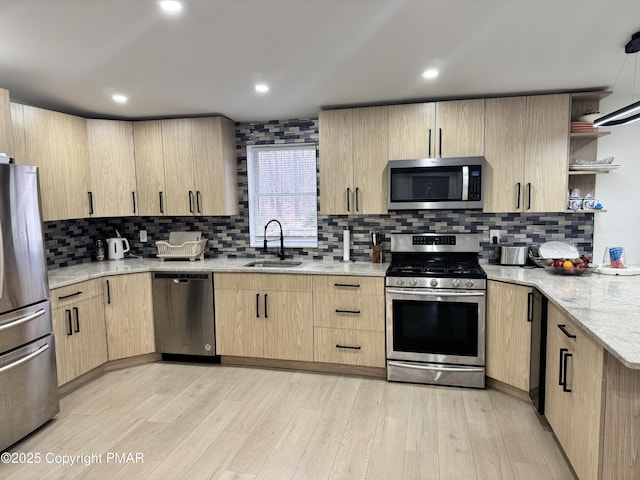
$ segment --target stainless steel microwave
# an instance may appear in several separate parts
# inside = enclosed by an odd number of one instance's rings
[[[483,209],[483,181],[486,170],[486,161],[484,157],[461,157],[459,158],[440,158],[390,161],[388,165],[388,210],[455,209]]]

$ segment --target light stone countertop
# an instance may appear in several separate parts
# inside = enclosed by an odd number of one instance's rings
[[[580,276],[557,275],[540,268],[530,269],[482,264],[483,268],[487,274],[489,280],[503,281],[536,287],[552,302],[566,313],[602,346],[628,368],[640,370],[640,276],[612,276],[593,273]]]
[[[244,267],[246,263],[258,260],[265,260],[260,258],[213,258],[202,261],[198,260],[192,262],[171,260],[161,261],[157,259],[140,259],[129,258],[122,260],[114,261],[94,262],[52,270],[48,272],[50,290],[57,288],[92,279],[112,275],[146,272],[217,272],[309,274],[384,277],[389,263],[376,264],[369,262],[355,262],[345,263],[337,261],[303,260],[300,266],[280,268],[276,267]]]
[[[576,321],[592,337],[626,366],[633,369],[640,369],[640,276],[610,276],[593,273],[588,275],[574,276],[555,275],[543,269],[530,269],[483,264],[489,280],[504,281],[538,288],[547,298]],[[348,275],[384,277],[389,263],[377,264],[366,262],[343,263],[336,261],[306,260],[299,266],[287,268],[261,267],[243,267],[245,263],[260,259],[237,258],[214,258],[201,261],[160,261],[156,259],[128,259],[116,261],[95,262],[49,271],[49,284],[52,289],[104,276],[131,273],[165,271],[198,272],[241,272],[303,274]]]

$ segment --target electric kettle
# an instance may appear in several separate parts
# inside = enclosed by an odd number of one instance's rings
[[[109,238],[106,240],[107,244],[107,256],[109,260],[119,260],[124,258],[125,253],[129,252],[130,248],[128,240],[124,238],[119,237],[117,238]]]

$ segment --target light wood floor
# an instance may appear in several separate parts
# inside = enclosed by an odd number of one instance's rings
[[[550,432],[541,427],[532,406],[493,390],[460,389],[393,383],[379,379],[215,365],[192,365],[154,363],[110,372],[62,399],[60,414],[49,425],[13,448],[12,452],[41,453],[41,463],[28,465],[0,465],[1,480],[53,479],[190,479],[250,480],[275,479],[430,479],[505,479],[574,479]],[[83,465],[65,466],[44,461],[47,453],[72,456],[95,454]],[[145,463],[107,463],[107,452],[141,453]],[[102,453],[101,464],[95,460]]]

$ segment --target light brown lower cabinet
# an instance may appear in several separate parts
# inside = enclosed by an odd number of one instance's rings
[[[314,283],[314,361],[360,366],[386,367],[385,344],[384,279],[380,278],[349,276],[315,276]]]
[[[216,352],[221,355],[290,360],[313,361],[313,302],[310,277],[304,275],[230,273],[214,273],[216,325]]]
[[[530,313],[530,307],[532,288],[498,281],[489,281],[487,290],[486,329],[486,376],[495,379],[524,391],[529,392],[531,330]]]
[[[51,291],[52,305],[52,318],[55,342],[58,385],[62,385],[99,366],[107,361],[107,354],[103,300],[101,293],[97,287],[100,280],[94,280],[56,289]]]
[[[615,444],[603,445],[605,393],[604,366],[605,362],[605,354],[602,347],[593,340],[554,304],[549,302],[547,324],[547,355],[545,415],[580,480],[594,480],[602,478],[638,478],[636,477],[616,477],[600,476],[602,464],[603,448],[618,448]]]
[[[109,276],[103,279],[104,291],[104,306],[108,355],[108,360],[115,360],[155,352],[155,344],[151,277],[150,273],[133,274]]]

